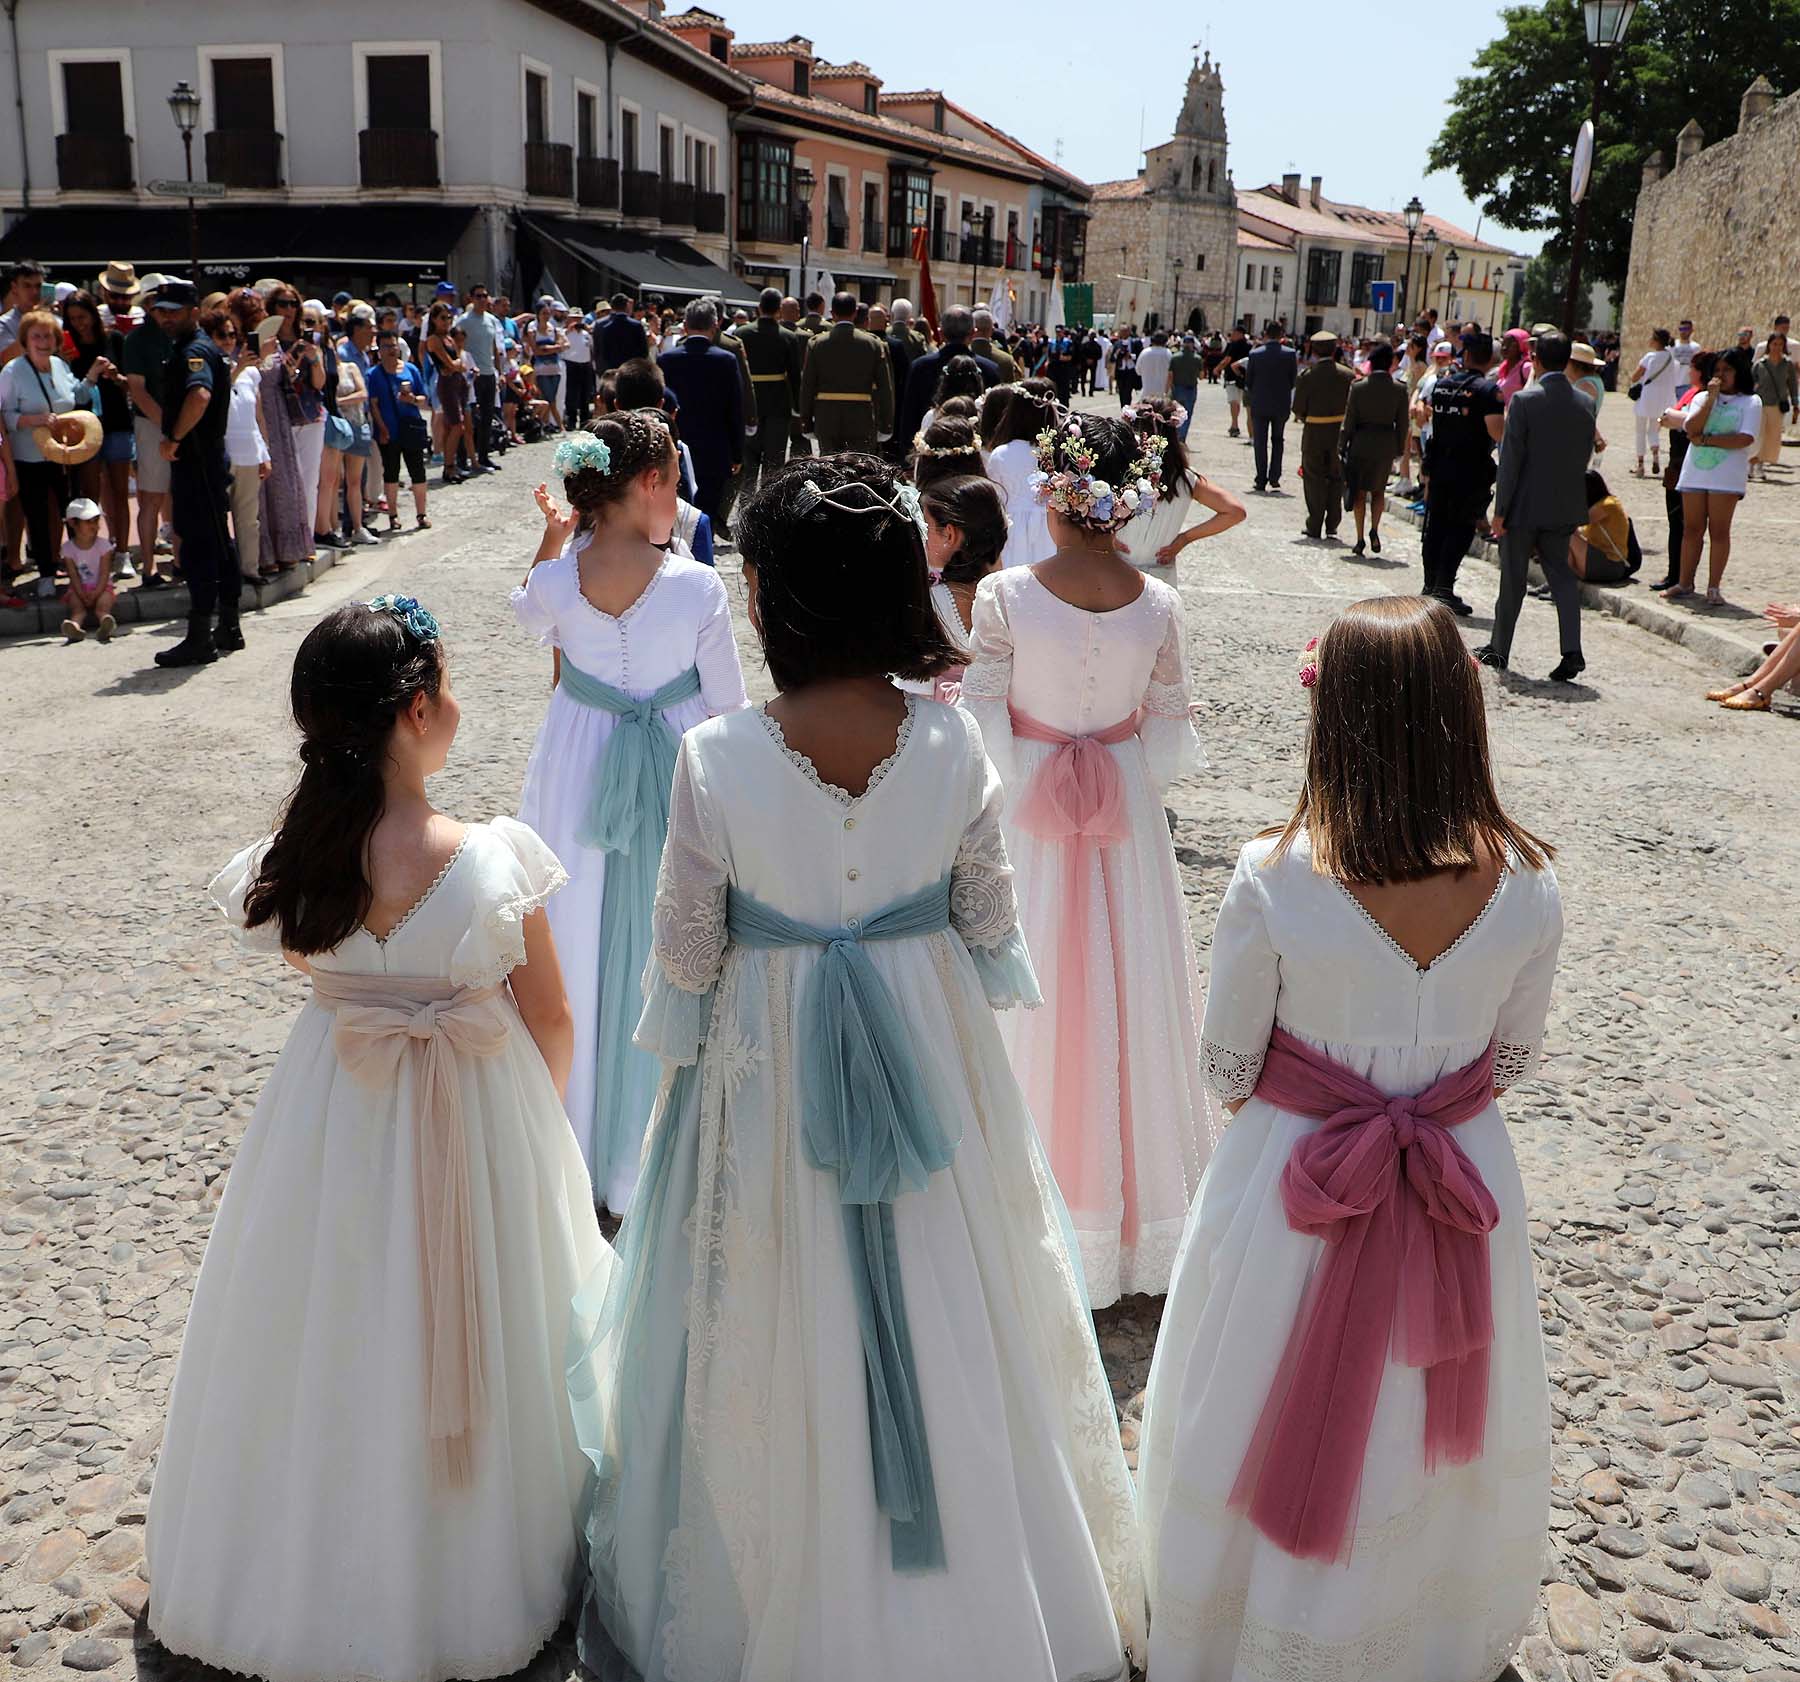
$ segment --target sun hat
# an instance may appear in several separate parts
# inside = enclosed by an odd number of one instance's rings
[[[54,415],[48,424],[32,428],[30,434],[44,460],[54,465],[69,466],[79,465],[93,458],[100,450],[103,434],[100,417],[89,410],[73,410]]]
[[[98,278],[98,283],[101,291],[117,295],[136,297],[140,290],[140,284],[133,263],[111,260]]]
[[[1599,357],[1593,346],[1584,342],[1577,342],[1570,347],[1569,361],[1593,368],[1599,365]]]
[[[64,512],[65,523],[77,520],[101,518],[102,512],[99,504],[92,499],[83,497],[71,500],[66,506]]]

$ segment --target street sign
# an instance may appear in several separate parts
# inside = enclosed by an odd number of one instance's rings
[[[1572,205],[1579,205],[1585,196],[1591,177],[1594,143],[1594,127],[1591,120],[1584,120],[1577,137],[1572,162],[1570,186],[1570,201]]]
[[[1397,282],[1390,280],[1372,281],[1369,286],[1370,306],[1374,314],[1381,315],[1393,314],[1396,309],[1396,296]]]
[[[177,198],[213,199],[224,198],[227,190],[225,184],[206,180],[198,180],[191,182],[176,180],[152,180],[146,184],[146,190],[153,196]]]

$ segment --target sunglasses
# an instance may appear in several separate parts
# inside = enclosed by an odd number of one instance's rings
[[[269,301],[272,308],[284,310],[289,309],[299,309],[300,301],[296,298],[274,298]]]

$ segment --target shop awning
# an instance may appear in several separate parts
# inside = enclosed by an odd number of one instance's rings
[[[534,215],[520,217],[521,222],[540,239],[608,276],[608,283],[630,292],[657,292],[669,297],[720,296],[728,303],[755,304],[758,291],[682,241],[624,230],[602,223]]]
[[[476,210],[470,206],[399,204],[209,206],[198,209],[200,263],[205,278],[245,280],[302,269],[420,279],[440,277]],[[0,259],[33,259],[44,264],[55,278],[87,282],[112,259],[131,261],[140,272],[188,273],[189,253],[187,211],[181,206],[60,206],[31,211],[0,237]]]

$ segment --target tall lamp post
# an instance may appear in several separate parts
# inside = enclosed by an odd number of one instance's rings
[[[1446,250],[1444,261],[1448,291],[1446,315],[1453,324],[1456,316],[1456,301],[1455,292],[1457,273],[1460,261],[1460,254],[1453,246]]]
[[[962,250],[971,267],[971,310],[975,307],[978,300],[979,260],[980,254],[977,246],[974,225],[970,217],[964,216],[960,224]]]
[[[1639,0],[1583,0],[1583,18],[1592,76],[1591,122],[1594,132],[1594,149],[1598,150],[1598,127],[1603,93],[1616,50],[1621,45]],[[1592,183],[1590,166],[1589,180],[1583,183],[1572,230],[1569,275],[1564,314],[1564,332],[1572,338],[1575,331],[1581,269]]]
[[[200,99],[195,89],[185,79],[178,82],[168,97],[168,104],[183,141],[186,181],[190,189],[187,199],[188,238],[191,282],[200,287],[199,240],[196,202],[191,190],[194,181],[192,151],[193,136],[200,119]]]
[[[799,283],[800,302],[804,311],[805,298],[810,286],[810,247],[811,219],[810,208],[815,186],[815,179],[809,167],[801,166],[794,171],[792,178],[793,193],[799,208],[796,218],[800,226],[801,259]]]
[[[1401,324],[1406,324],[1411,318],[1410,272],[1415,239],[1425,208],[1415,194],[1402,209],[1408,236],[1406,261],[1401,288],[1402,303],[1398,313]]]
[[[1428,227],[1421,242],[1423,257],[1423,267],[1421,293],[1422,309],[1429,309],[1431,305],[1431,265],[1439,242],[1439,237],[1435,229]]]

